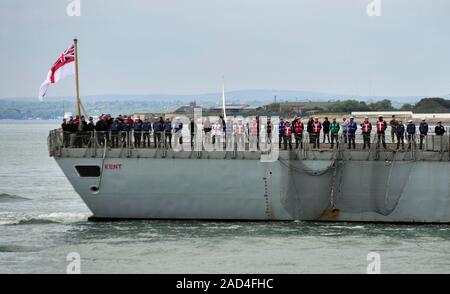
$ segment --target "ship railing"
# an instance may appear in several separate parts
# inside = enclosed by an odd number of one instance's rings
[[[64,132],[60,129],[50,131],[48,139],[50,155],[60,155],[63,149],[78,148],[83,148],[91,154],[96,155],[99,148],[120,149],[130,156],[133,149],[140,149],[147,148],[161,150],[164,157],[168,150],[175,149],[181,145],[183,150],[199,151],[197,152],[220,151],[232,152],[234,158],[237,151],[251,151],[270,152],[277,144],[282,152],[286,144],[286,149],[290,151],[289,144],[284,137],[274,136],[269,140],[268,135],[260,136],[259,144],[248,135],[240,136],[236,134],[227,134],[221,137],[202,133],[186,138],[177,133],[156,132],[114,131],[101,132],[97,131],[79,132]],[[432,133],[425,136],[419,134],[411,135],[403,135],[403,145],[396,135],[394,143],[384,136],[388,151],[393,151],[403,151],[411,153],[411,159],[415,159],[424,152],[439,152],[443,154],[449,151],[450,141],[450,135],[438,136]],[[331,133],[330,140],[322,134],[318,137],[319,145],[314,146],[314,136],[304,132],[297,148],[294,133],[291,139],[292,150],[298,153],[298,157],[306,158],[308,151],[338,151],[342,153],[349,149],[349,137],[341,132],[331,146]],[[364,149],[364,135],[359,132],[355,136],[355,146],[351,145],[351,150],[368,152],[370,154],[376,154],[384,150],[382,142],[384,137],[372,132],[370,136],[370,148]],[[212,149],[204,148],[208,143],[210,147],[213,142],[216,143]],[[197,139],[199,135],[201,142]]]

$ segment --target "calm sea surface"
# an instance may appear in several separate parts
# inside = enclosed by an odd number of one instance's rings
[[[32,122],[0,121],[1,130],[0,147],[0,273],[66,273],[68,253],[76,252],[81,255],[81,273],[365,273],[368,263],[367,254],[373,250],[381,255],[381,273],[450,273],[450,225],[402,225],[334,224],[294,222],[284,223],[154,221],[139,221],[92,223],[87,221],[90,212],[74,191],[52,158],[48,156],[46,141],[48,131],[58,126],[58,122]]]

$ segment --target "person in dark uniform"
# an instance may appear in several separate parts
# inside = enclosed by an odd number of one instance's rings
[[[183,124],[180,119],[180,117],[176,117],[175,120],[173,128],[174,129],[175,139],[175,145],[180,145],[181,149],[182,148],[183,140],[182,132],[183,128]]]
[[[143,141],[143,148],[147,147],[150,148],[150,135],[152,128],[152,126],[148,118],[145,118],[143,124],[142,123]]]
[[[77,147],[79,148],[83,148],[83,147],[87,142],[85,132],[87,124],[86,119],[85,121],[85,116],[81,116],[81,122],[80,120],[77,126],[78,130],[77,135]]]
[[[361,125],[363,138],[363,149],[366,149],[366,145],[369,150],[370,148],[371,141],[370,143],[371,136],[372,126],[370,122],[368,117],[365,117],[364,121]]]
[[[133,124],[134,140],[134,146],[135,148],[139,148],[141,147],[142,133],[142,129],[143,123],[139,116],[138,118],[136,118]]]
[[[412,150],[410,149],[412,148],[416,149],[415,141],[416,127],[412,120],[409,120],[408,124],[406,128],[408,143],[408,150]]]
[[[84,129],[84,143],[89,147],[91,147],[94,141],[94,133],[95,125],[93,119],[93,117],[89,117],[88,121]]]
[[[356,149],[356,144],[355,140],[357,128],[357,125],[355,121],[354,122],[354,117],[351,117],[348,124],[347,128],[348,142],[348,149],[351,149],[353,145],[353,149]]]
[[[285,123],[283,119],[284,118],[280,118],[279,127],[278,125],[279,133],[279,149],[281,149],[281,145],[283,141],[284,142],[285,125]]]
[[[116,118],[111,125],[110,129],[111,131],[111,148],[118,148],[119,142],[119,138],[121,130],[121,122],[120,120]]]
[[[71,115],[69,122],[68,130],[69,134],[69,146],[72,148],[77,147],[77,138],[78,126],[78,122],[76,118],[74,119]]]
[[[427,135],[429,130],[429,128],[428,124],[427,124],[425,119],[422,119],[422,121],[419,126],[420,138],[420,142],[419,149],[422,150],[423,148],[423,142]]]
[[[401,120],[397,123],[396,127],[397,145],[397,150],[399,150],[400,144],[401,144],[403,151],[404,149],[404,141],[405,131],[405,127],[402,122]]]
[[[443,148],[443,136],[446,132],[446,131],[443,125],[442,126],[442,121],[439,121],[436,126],[435,129],[435,133],[437,137],[438,140],[439,138],[440,146],[440,150],[444,149]]]
[[[329,122],[328,117],[325,117],[323,123],[322,123],[324,138],[323,136],[323,141],[324,145],[325,143],[326,138],[329,144],[330,142],[330,120]]]
[[[256,142],[257,150],[261,149],[260,148],[259,144],[260,142],[260,120],[259,115],[256,115],[256,119],[257,131],[257,135]]]
[[[63,147],[66,148],[69,146],[70,140],[70,133],[69,135],[70,126],[67,122],[67,120],[68,119],[64,118],[62,124],[61,123],[61,127],[63,134]]]
[[[266,130],[267,134],[267,143],[270,144],[271,144],[272,134],[272,124],[271,119],[269,116],[267,119],[266,129],[267,128]]]
[[[122,146],[125,147],[129,144],[130,138],[131,127],[132,127],[128,122],[128,118],[125,114],[123,122],[121,124],[121,130]]]
[[[155,120],[153,124],[154,140],[154,147],[156,148],[160,146],[163,129],[164,125],[164,121],[162,117],[158,117],[160,118],[155,118]]]
[[[313,117],[310,117],[307,123],[307,130],[309,138],[309,141],[311,145],[313,142],[313,125],[314,121]]]
[[[96,123],[94,128],[96,132],[97,142],[99,146],[104,146],[105,134],[104,132],[107,130],[107,125],[105,121],[106,117],[104,114],[102,114],[99,119]]]
[[[169,148],[172,148],[172,123],[169,118],[166,118],[166,120],[163,125],[163,127],[165,138],[164,143],[165,147],[169,146]]]
[[[446,132],[446,131],[443,125],[442,126],[442,121],[439,121],[436,126],[435,129],[435,134],[438,136],[443,136]]]
[[[191,117],[189,126],[190,136],[190,140],[192,151],[194,148],[195,136],[197,129],[197,127],[194,121],[194,118],[192,118]]]

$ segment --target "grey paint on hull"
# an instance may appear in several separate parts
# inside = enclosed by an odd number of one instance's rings
[[[272,163],[263,163],[258,160],[244,159],[194,159],[148,158],[94,158],[59,157],[55,158],[67,177],[94,215],[98,218],[201,219],[242,220],[313,220],[336,221],[417,222],[435,222],[450,223],[450,163],[445,161],[399,161],[333,160],[330,155],[326,160],[302,160],[285,158]],[[80,178],[73,165],[102,165],[107,163],[123,164],[120,170],[103,169],[102,178]],[[100,186],[96,194],[90,190],[90,186]]]

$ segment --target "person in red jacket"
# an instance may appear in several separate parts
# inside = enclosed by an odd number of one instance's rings
[[[379,114],[379,118],[377,122],[376,121],[377,140],[377,148],[381,147],[380,146],[380,141],[382,142],[384,150],[385,149],[387,148],[385,140],[385,132],[387,128],[387,124],[386,121],[383,120],[383,116]]]
[[[312,123],[312,133],[311,133],[313,144],[313,148],[320,148],[320,132],[322,127],[320,122],[317,117],[315,117],[313,122]]]
[[[289,149],[292,150],[292,129],[290,124],[288,121],[285,123],[284,138],[284,150],[287,150],[287,146],[289,145]]]
[[[361,124],[363,139],[363,149],[366,149],[366,145],[370,150],[370,139],[372,128],[372,126],[370,122],[368,117],[365,117],[365,119],[363,123]]]
[[[298,117],[297,117],[292,127],[294,134],[294,136],[296,145],[295,149],[296,148],[297,150],[300,144],[300,148],[303,149],[303,137],[304,125],[300,118]]]

